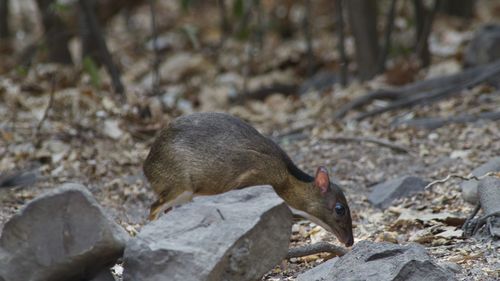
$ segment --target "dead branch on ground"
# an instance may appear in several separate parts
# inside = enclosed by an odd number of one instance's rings
[[[319,242],[314,244],[302,246],[290,249],[289,250],[287,255],[287,259],[294,258],[311,255],[320,253],[324,252],[329,253],[335,256],[341,256],[345,255],[348,251],[347,249],[331,244],[327,242]]]
[[[497,75],[500,75],[500,61],[483,67],[483,71],[476,76],[472,77],[468,80],[462,81],[456,84],[448,85],[440,89],[433,90],[426,92],[416,94],[409,97],[405,97],[395,101],[386,106],[363,113],[358,115],[355,119],[359,121],[360,120],[386,112],[397,109],[409,107],[422,104],[428,104],[460,92],[463,89],[475,86]]]
[[[426,118],[421,118],[402,121],[395,124],[397,126],[402,125],[406,125],[411,127],[427,129],[431,130],[436,129],[443,126],[454,123],[464,123],[475,122],[479,120],[491,120],[493,121],[500,120],[500,111],[492,111],[490,112],[485,112],[473,115],[466,114],[462,115],[443,118],[436,117]]]
[[[401,145],[397,144],[395,144],[386,140],[374,138],[372,137],[335,137],[326,139],[335,142],[359,142],[357,143],[367,142],[375,144],[382,146],[387,147],[397,152],[411,154],[411,151],[407,148]]]
[[[402,99],[434,90],[440,90],[450,85],[454,85],[468,81],[488,71],[496,65],[500,65],[500,62],[487,65],[470,68],[458,73],[429,79],[416,82],[399,88],[391,89],[379,89],[353,100],[337,110],[334,116],[337,119],[341,119],[351,110],[357,109],[370,103],[375,100],[381,99],[394,100]],[[488,80],[492,75],[485,79]]]

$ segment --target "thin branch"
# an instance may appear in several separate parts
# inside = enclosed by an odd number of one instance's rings
[[[320,253],[325,252],[332,254],[336,256],[341,256],[345,255],[348,251],[347,249],[331,244],[327,242],[319,242],[317,243],[303,246],[290,249],[289,250],[286,258],[288,259],[311,255]]]
[[[335,137],[326,139],[335,142],[360,142],[358,143],[366,142],[373,143],[382,146],[387,147],[397,152],[411,154],[411,152],[408,148],[401,145],[395,144],[390,142],[386,140],[369,137]]]
[[[150,11],[151,17],[151,22],[152,42],[154,54],[153,65],[152,91],[153,95],[159,94],[160,90],[159,91],[160,79],[159,69],[160,63],[160,57],[158,44],[157,39],[158,35],[157,34],[156,14],[155,3],[156,0],[149,0]]]
[[[41,143],[41,139],[39,139],[41,129],[44,123],[48,116],[49,112],[51,109],[53,105],[54,99],[55,94],[56,82],[55,74],[52,74],[51,81],[51,90],[49,100],[47,107],[46,107],[41,119],[38,124],[35,130],[34,138],[35,142],[35,147],[39,147]]]
[[[9,107],[12,113],[12,117],[10,118],[11,130],[12,134],[15,134],[17,126],[16,125],[18,119],[19,107],[19,103],[17,99],[14,99]]]
[[[250,73],[250,67],[252,60],[252,48],[251,41],[248,41],[244,49],[246,57],[245,55],[246,60],[242,66],[243,82],[242,88],[243,87],[242,91],[245,96],[248,92],[248,84]]]
[[[307,65],[307,75],[310,76],[313,74],[315,61],[313,50],[312,40],[311,21],[310,19],[311,15],[311,0],[306,0],[305,3],[305,14],[303,20],[303,26],[306,45]]]
[[[391,3],[389,11],[387,17],[385,34],[384,35],[384,40],[381,54],[379,58],[379,64],[378,68],[380,73],[384,71],[385,71],[387,58],[391,45],[391,35],[394,28],[395,16],[395,15],[397,0],[392,0]]]
[[[343,9],[342,0],[335,0],[335,13],[337,26],[336,31],[337,29],[338,43],[338,49],[340,57],[340,82],[343,87],[347,86],[347,82],[348,60],[346,55],[345,46],[345,31],[343,13]]]
[[[227,11],[225,0],[218,0],[219,16],[220,24],[219,22],[220,27],[221,37],[219,43],[222,47],[230,30],[230,26],[227,18],[227,14],[226,9]]]
[[[264,15],[263,6],[260,0],[255,0],[254,3],[256,11],[256,23],[255,34],[256,40],[258,44],[258,50],[262,50],[264,46],[265,26],[264,19]]]

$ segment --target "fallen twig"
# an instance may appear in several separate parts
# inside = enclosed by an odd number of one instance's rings
[[[218,0],[217,2],[219,13],[219,17],[220,21],[219,23],[221,35],[220,41],[219,44],[221,48],[230,32],[230,25],[227,17],[226,6],[225,0]]]
[[[373,116],[396,109],[413,106],[419,104],[423,104],[428,103],[442,99],[452,94],[456,93],[465,88],[472,87],[487,80],[492,77],[500,74],[500,62],[496,62],[483,67],[479,74],[471,78],[455,84],[448,85],[440,89],[437,89],[426,92],[416,94],[406,98],[399,99],[384,107],[378,108],[368,112],[358,115],[355,119],[359,121],[365,118]]]
[[[430,130],[439,128],[448,124],[455,123],[463,123],[474,122],[480,120],[490,120],[494,121],[500,119],[500,111],[494,111],[490,112],[485,112],[474,115],[461,115],[444,118],[421,118],[396,122],[396,125],[405,125],[418,128],[430,129]]]
[[[342,256],[348,252],[348,250],[342,247],[331,244],[327,242],[319,242],[314,244],[302,246],[290,249],[289,250],[287,255],[287,259],[294,258],[311,255],[320,253],[325,252],[329,253],[335,256]]]
[[[392,143],[386,140],[374,138],[372,137],[344,137],[340,136],[342,137],[335,137],[326,139],[335,142],[367,142],[376,144],[382,146],[387,147],[396,151],[399,152],[411,154],[411,152],[408,148],[398,144]]]
[[[44,123],[48,116],[49,112],[51,109],[53,105],[55,92],[56,85],[56,81],[55,74],[52,74],[51,85],[51,90],[49,100],[47,107],[46,107],[41,119],[38,124],[35,130],[34,137],[35,143],[35,147],[39,147],[41,141],[39,138],[41,129]]]
[[[500,62],[496,62],[488,65],[474,67],[452,75],[443,76],[420,81],[395,89],[381,89],[370,92],[365,95],[353,100],[337,110],[334,116],[337,119],[343,118],[350,110],[356,109],[366,105],[377,99],[406,100],[414,96],[422,97],[426,97],[438,91],[449,91],[450,94],[454,93],[453,89],[449,90],[451,85],[459,85],[463,88],[467,87],[466,82],[473,80],[482,74],[486,73],[500,64]],[[481,82],[490,78],[493,75],[490,75],[480,81]],[[457,91],[462,88],[458,87]]]
[[[492,171],[494,172],[489,172],[481,176],[475,176],[471,174],[472,175],[465,176],[458,174],[450,174],[444,178],[443,179],[439,179],[431,182],[424,187],[424,190],[426,190],[433,186],[437,184],[444,183],[448,181],[452,178],[458,178],[464,180],[476,180],[478,181],[486,177],[493,176],[498,174],[498,172]]]

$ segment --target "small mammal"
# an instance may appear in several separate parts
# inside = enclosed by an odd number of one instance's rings
[[[160,213],[173,207],[191,200],[193,196],[218,194],[234,189],[267,184],[271,185],[279,196],[288,204],[293,212],[318,224],[336,235],[339,240],[347,246],[353,245],[352,223],[349,206],[341,189],[335,184],[330,182],[327,170],[323,167],[318,168],[314,178],[298,168],[281,148],[271,140],[265,137],[249,124],[231,115],[222,113],[196,113],[175,119],[166,128],[162,129],[152,146],[143,167],[145,175],[159,199],[151,206],[150,219],[155,219]]]

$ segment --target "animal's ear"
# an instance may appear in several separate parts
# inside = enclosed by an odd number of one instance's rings
[[[315,178],[315,186],[319,188],[323,194],[327,192],[329,187],[330,183],[329,177],[327,169],[323,166],[319,166],[321,167],[318,167]]]

